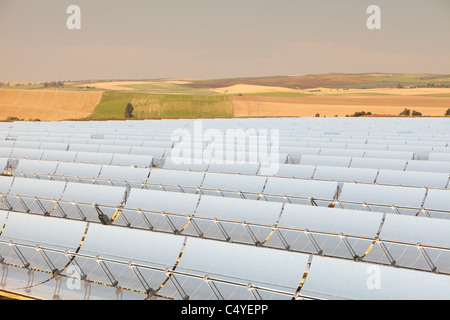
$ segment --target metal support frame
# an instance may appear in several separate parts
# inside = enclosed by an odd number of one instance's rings
[[[242,224],[244,228],[250,236],[252,240],[256,246],[259,246],[261,243],[256,237],[251,229],[245,221],[241,223]]]
[[[317,252],[318,255],[322,255],[323,253],[323,251],[317,243],[314,237],[313,236],[309,231],[310,230],[305,230],[304,232],[314,247]]]
[[[76,209],[76,210],[82,219],[84,221],[88,220],[87,219],[83,212],[82,211],[77,203],[73,203],[73,205]]]
[[[248,284],[246,288],[249,290],[255,299],[256,300],[263,300],[261,296],[258,291],[253,284]]]
[[[140,209],[138,209],[138,212],[139,214],[142,218],[150,231],[153,231],[154,229],[154,227],[150,222],[143,211]]]
[[[100,257],[96,257],[96,260],[108,278],[111,283],[111,284],[113,287],[117,287],[118,283],[118,282],[114,277],[107,266]]]
[[[204,279],[204,280],[211,290],[218,300],[224,300],[224,299],[221,293],[214,282],[214,281],[211,280],[209,276],[205,276]]]
[[[344,244],[352,257],[353,260],[356,261],[360,261],[361,259],[355,252],[345,236],[346,235],[341,234],[340,237],[341,240]]]
[[[48,215],[49,213],[45,208],[40,200],[40,198],[39,200],[36,196],[34,199],[35,201],[38,205],[40,209],[44,215]]]
[[[383,242],[379,239],[376,240],[379,245],[383,251],[383,252],[389,261],[389,262],[391,266],[395,266],[396,264],[396,262]]]
[[[4,287],[5,285],[6,287],[7,282],[6,282],[8,277],[8,273],[9,269],[8,270],[8,265],[4,263],[4,258],[2,262],[1,261],[2,267],[2,276],[0,282],[0,286]]]
[[[30,268],[29,267],[27,274],[28,274],[28,278],[27,285],[25,289],[26,292],[29,293],[31,292],[31,287],[33,286],[34,278],[34,270]]]
[[[60,272],[55,266],[44,250],[39,246],[36,246],[36,249],[43,259],[51,271],[53,275],[58,275]]]
[[[53,300],[61,300],[60,296],[59,295],[60,290],[62,281],[62,279],[61,275],[56,275],[54,279],[55,281],[55,289],[53,297]]]
[[[23,265],[23,267],[28,269],[30,266],[30,264],[24,256],[20,250],[14,243],[15,242],[11,241],[9,243],[10,246],[19,258],[21,261]]]
[[[2,203],[3,201],[6,205],[9,211],[10,209],[10,211],[13,210],[13,208],[9,202],[7,198],[8,196],[9,195],[5,195],[3,200]]]
[[[421,247],[421,243],[417,244],[417,247],[419,251],[427,263],[430,268],[430,269],[432,272],[436,272],[437,268],[432,261],[426,251],[425,248]]]
[[[274,231],[275,233],[278,237],[282,243],[285,249],[286,250],[290,250],[290,246],[285,239],[284,236],[283,236],[278,228],[274,228]]]
[[[30,213],[30,210],[23,200],[22,197],[18,196],[17,197],[20,203],[24,209],[26,213]]]
[[[86,274],[78,263],[74,255],[71,255],[66,252],[64,253],[71,263],[77,268],[77,272],[79,273],[80,279],[80,280],[85,281],[87,280],[87,274]]]
[[[189,296],[187,295],[177,279],[176,279],[175,275],[170,269],[166,269],[164,272],[171,281],[174,286],[182,298],[182,300],[189,300]]]
[[[172,230],[173,233],[175,234],[179,234],[180,232],[175,226],[168,215],[163,211],[162,214],[169,226]]]
[[[104,225],[108,225],[111,224],[111,219],[105,214],[103,212],[98,206],[97,204],[93,204],[93,206],[97,212],[99,221]]]
[[[139,281],[143,287],[147,295],[147,299],[151,299],[156,293],[156,291],[152,288],[149,285],[143,276],[138,267],[135,266],[133,262],[130,262],[129,265],[130,269],[132,270],[136,277]]]
[[[190,222],[193,226],[195,230],[200,238],[203,238],[204,235],[200,229],[195,221],[195,219],[192,215],[190,218],[189,216],[189,220]]]
[[[231,239],[230,237],[222,225],[218,220],[216,217],[214,220],[215,223],[218,227],[225,239],[225,241],[229,242]]]

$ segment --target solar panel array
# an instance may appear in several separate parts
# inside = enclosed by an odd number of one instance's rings
[[[360,118],[287,118],[283,119],[247,119],[165,120],[83,122],[26,122],[0,123],[0,246],[0,289],[43,299],[410,299],[450,299],[450,128],[448,119]],[[272,157],[260,157],[251,133],[266,137],[264,148]],[[251,134],[240,144],[226,139],[230,129],[239,137]],[[217,154],[228,155],[231,150],[235,161],[218,161]],[[214,139],[223,138],[218,151]],[[180,156],[180,148],[188,152]],[[270,166],[277,170],[268,172]]]

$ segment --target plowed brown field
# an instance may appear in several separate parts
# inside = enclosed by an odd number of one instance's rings
[[[77,119],[85,117],[91,114],[95,107],[100,101],[102,95],[102,91],[71,91],[49,90],[16,90],[0,89],[0,120],[4,120],[11,116],[26,120],[37,118],[44,121],[51,121],[69,119]]]
[[[300,97],[259,97],[259,116],[264,117],[288,117],[293,116],[313,117],[318,113],[322,116],[332,117],[336,115],[339,116],[351,115],[355,112],[361,111],[372,112],[372,114],[385,115],[397,115],[406,108],[420,112],[425,116],[443,116],[445,112],[450,106],[450,97],[403,96],[386,95],[384,96],[322,96]],[[257,97],[253,96],[235,96],[231,98],[234,106],[234,117],[257,117]]]

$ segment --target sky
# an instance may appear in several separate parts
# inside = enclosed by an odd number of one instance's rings
[[[0,0],[0,81],[35,81],[182,78],[207,79],[329,73],[427,73],[450,74],[450,0],[226,0],[80,0]],[[366,23],[371,15],[366,12],[369,5],[378,5],[381,10],[381,30],[368,30]],[[66,22],[71,15],[66,12],[69,5],[77,5],[80,9],[81,30],[68,30]]]

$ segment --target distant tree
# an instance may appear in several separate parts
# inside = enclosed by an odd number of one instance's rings
[[[318,113],[314,116],[316,117],[320,117],[320,114]]]
[[[410,116],[411,114],[411,110],[406,108],[398,115],[403,116]]]
[[[134,113],[134,108],[131,103],[128,103],[125,109],[124,116],[126,118],[133,118],[134,116],[133,111]]]
[[[397,87],[398,89],[402,89],[404,87],[400,84],[402,83],[398,83]]]
[[[414,116],[422,116],[422,113],[415,110],[413,110],[411,115]]]
[[[450,108],[446,110],[445,115],[446,116],[450,116]]]

